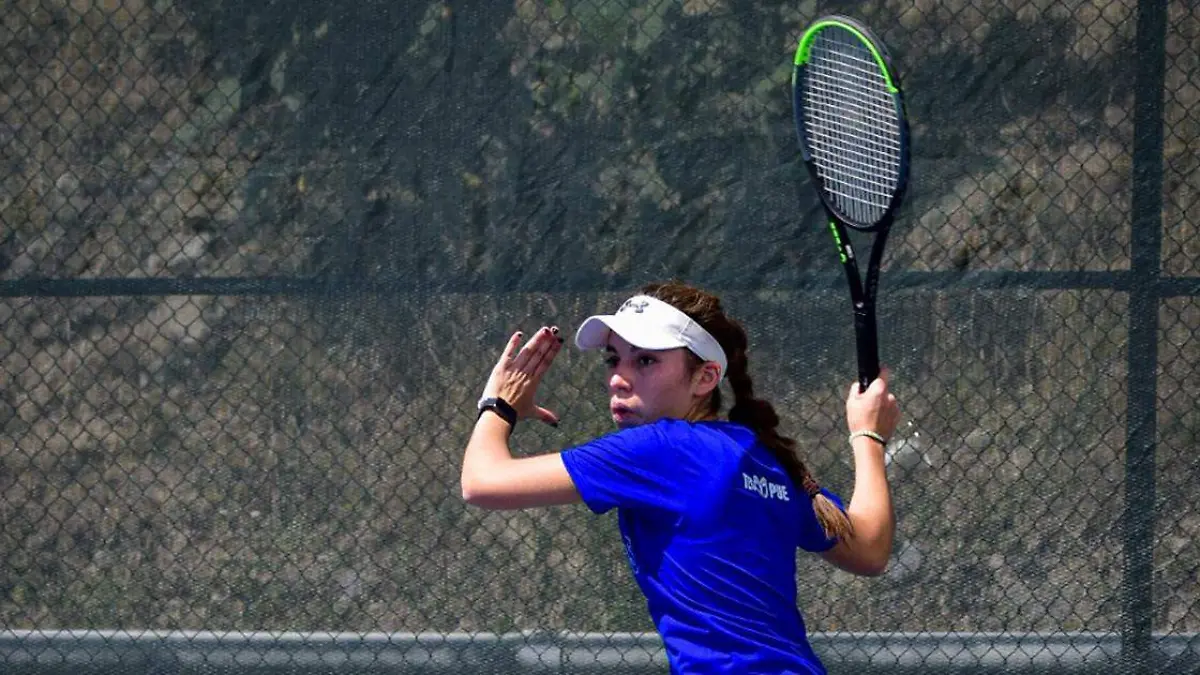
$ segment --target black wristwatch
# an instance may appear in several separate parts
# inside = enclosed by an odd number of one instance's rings
[[[515,427],[518,417],[517,411],[504,399],[497,397],[484,397],[479,400],[477,405],[479,413],[477,419],[489,410],[493,411],[508,423],[511,427]]]

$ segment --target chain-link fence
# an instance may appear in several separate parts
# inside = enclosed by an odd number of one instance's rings
[[[462,504],[457,471],[484,378],[509,331],[610,310],[641,282],[675,276],[716,291],[750,328],[756,386],[780,408],[821,481],[848,496],[852,473],[841,427],[841,394],[855,372],[848,298],[796,151],[788,88],[792,50],[805,25],[823,12],[849,13],[876,29],[898,61],[912,118],[914,183],[888,244],[880,298],[881,350],[908,420],[890,463],[900,529],[887,576],[858,579],[801,556],[800,598],[817,649],[832,672],[1200,672],[1200,462],[1196,458],[1200,306],[1200,6],[1190,0],[900,0],[757,2],[738,0],[517,0],[508,3],[135,0],[9,0],[0,7],[0,596],[0,661],[5,672],[665,672],[665,662],[610,520],[574,507],[492,514]],[[608,431],[600,361],[572,351],[563,353],[542,390],[563,426],[518,431],[521,453],[557,450]]]

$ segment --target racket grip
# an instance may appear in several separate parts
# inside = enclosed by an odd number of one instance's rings
[[[855,323],[857,354],[859,387],[861,392],[865,392],[871,382],[877,378],[880,372],[878,353],[877,329],[873,313],[866,308],[855,311]]]

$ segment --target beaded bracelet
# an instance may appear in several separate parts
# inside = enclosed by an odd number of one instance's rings
[[[850,434],[848,438],[848,442],[852,443],[855,438],[862,437],[870,438],[876,441],[886,448],[887,440],[882,436],[874,431],[864,430],[860,430]]]

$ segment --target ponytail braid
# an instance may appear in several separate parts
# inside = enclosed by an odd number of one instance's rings
[[[827,537],[840,539],[851,535],[851,524],[847,516],[829,497],[822,493],[820,485],[798,454],[795,441],[778,433],[779,417],[771,403],[755,397],[753,383],[748,373],[746,353],[740,349],[729,359],[728,378],[734,394],[734,403],[729,412],[729,420],[745,425],[755,431],[759,441],[769,448],[794,483],[812,500],[817,519]]]
[[[831,499],[821,492],[821,487],[798,454],[795,441],[778,432],[780,420],[773,406],[767,401],[756,397],[752,380],[749,374],[747,353],[748,343],[746,332],[740,323],[725,315],[719,299],[712,295],[678,282],[646,285],[641,291],[679,308],[712,334],[725,350],[728,362],[726,376],[735,398],[727,418],[752,429],[761,443],[770,449],[791,480],[812,500],[817,519],[827,537],[840,539],[851,535],[851,524],[848,517]],[[720,389],[714,389],[709,402],[710,413],[719,413],[721,405]]]

